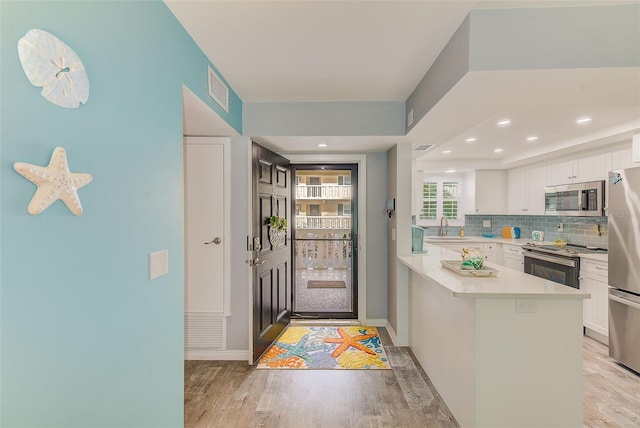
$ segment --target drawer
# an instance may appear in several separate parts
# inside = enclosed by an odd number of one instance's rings
[[[484,253],[495,253],[496,251],[496,244],[492,243],[484,243],[482,248]]]
[[[523,251],[522,247],[516,245],[512,245],[504,244],[503,247],[503,258],[512,260],[516,260],[523,261],[524,259]]]
[[[603,282],[608,283],[608,263],[586,259],[581,259],[580,270],[580,276],[593,278]]]

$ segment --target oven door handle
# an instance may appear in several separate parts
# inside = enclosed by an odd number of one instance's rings
[[[636,309],[640,309],[640,304],[637,303],[617,296],[615,295],[609,294],[609,299],[625,305]]]
[[[574,260],[569,260],[561,258],[552,257],[543,255],[529,251],[525,251],[524,256],[539,260],[547,261],[565,266],[572,267],[576,265]]]

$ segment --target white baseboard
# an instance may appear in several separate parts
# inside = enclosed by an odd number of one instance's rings
[[[363,324],[363,325],[377,327],[386,327],[388,323],[389,322],[385,319],[367,319]]]
[[[249,361],[249,350],[186,350],[184,356],[184,360],[213,360],[236,361]]]
[[[385,326],[390,337],[395,346],[397,346],[397,336],[395,331],[392,327],[388,321],[386,321],[386,325]]]
[[[603,344],[608,346],[609,342],[608,341],[608,336],[596,331],[589,328],[585,328],[585,335]]]

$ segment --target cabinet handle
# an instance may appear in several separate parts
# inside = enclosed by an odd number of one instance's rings
[[[595,266],[596,270],[599,270],[608,271],[608,268],[604,268],[599,266]]]

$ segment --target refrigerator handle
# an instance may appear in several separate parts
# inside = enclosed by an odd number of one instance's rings
[[[614,295],[609,295],[609,299],[625,305],[636,309],[640,309],[640,304],[631,301]]]

